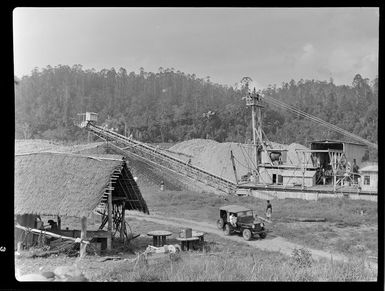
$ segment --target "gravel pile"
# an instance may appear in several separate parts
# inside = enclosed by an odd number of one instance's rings
[[[191,160],[191,164],[209,172],[235,182],[235,178],[231,160],[230,157],[230,151],[232,151],[235,158],[235,163],[238,175],[238,179],[254,168],[253,155],[253,149],[252,145],[231,142],[219,143],[213,140],[201,139],[194,139],[179,143],[168,149],[171,151],[178,152],[192,156]],[[276,149],[287,149],[287,164],[298,165],[299,161],[295,149],[307,149],[305,146],[295,143],[288,145],[281,144],[272,142],[272,147]],[[170,154],[181,160],[188,162],[189,158],[180,155],[172,154],[170,151]]]

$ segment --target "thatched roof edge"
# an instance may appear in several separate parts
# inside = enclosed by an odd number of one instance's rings
[[[47,152],[41,152],[39,153],[15,155],[15,214],[35,214],[79,216],[88,216],[93,209],[97,206],[101,199],[113,172],[117,169],[120,169],[125,161],[116,159],[108,159],[74,154]]]

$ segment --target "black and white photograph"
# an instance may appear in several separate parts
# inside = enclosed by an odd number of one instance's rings
[[[61,282],[379,282],[380,247],[378,210],[379,160],[378,154],[379,82],[379,41],[380,7],[16,7],[12,12],[13,68],[14,116],[14,202],[11,240],[14,244],[11,254],[14,259],[14,278],[20,284],[39,281],[43,289],[64,286]]]

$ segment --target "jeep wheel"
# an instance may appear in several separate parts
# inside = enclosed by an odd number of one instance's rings
[[[250,230],[248,229],[244,229],[242,233],[243,237],[246,241],[248,241],[252,238],[252,234]]]
[[[226,236],[230,235],[231,231],[229,224],[226,224],[224,229],[224,233]]]
[[[263,239],[266,238],[266,232],[263,232],[258,235]]]
[[[224,220],[221,218],[217,220],[217,225],[218,229],[221,229],[222,230],[224,226]]]

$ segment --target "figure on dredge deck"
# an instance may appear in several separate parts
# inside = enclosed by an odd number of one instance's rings
[[[356,163],[356,159],[353,159],[353,163],[352,170],[353,174],[351,175],[353,175],[353,179],[354,183],[357,183],[358,181],[359,173],[358,175],[359,167]]]

